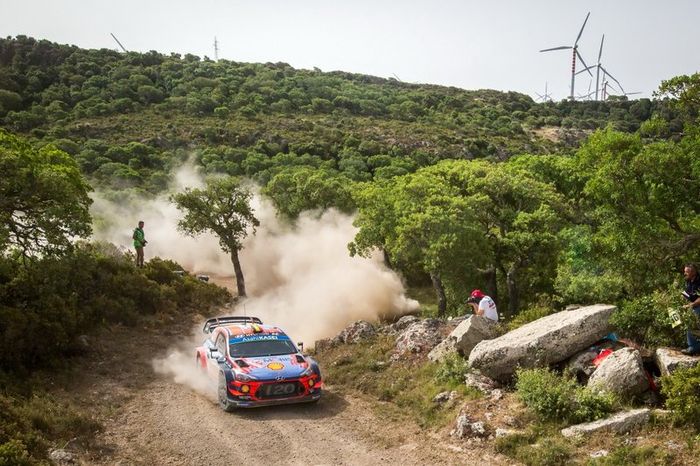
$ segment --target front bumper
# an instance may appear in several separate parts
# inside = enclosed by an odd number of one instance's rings
[[[322,390],[318,388],[317,393],[311,393],[307,395],[288,398],[281,398],[261,400],[243,399],[241,397],[229,395],[228,400],[237,407],[242,408],[251,408],[269,406],[312,402],[317,401],[321,398]]]
[[[315,402],[321,398],[323,382],[320,377],[314,376],[282,381],[281,383],[297,385],[299,389],[296,393],[286,396],[266,397],[260,394],[263,393],[262,387],[272,384],[272,382],[230,382],[228,386],[227,397],[229,401],[237,407],[246,408],[289,404]],[[243,385],[247,385],[248,391],[242,391]],[[309,380],[313,380],[313,386],[309,385]]]

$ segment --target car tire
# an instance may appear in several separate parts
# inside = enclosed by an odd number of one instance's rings
[[[217,388],[219,406],[226,412],[231,412],[235,410],[235,406],[228,398],[228,391],[227,387],[226,378],[224,374],[220,371],[218,382],[218,390]]]

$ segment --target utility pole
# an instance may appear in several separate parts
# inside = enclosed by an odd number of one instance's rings
[[[216,37],[215,35],[214,42],[214,51],[215,61],[218,61],[219,58],[218,53],[218,42]]]
[[[127,51],[125,48],[113,33],[109,33],[123,51],[126,53]]]

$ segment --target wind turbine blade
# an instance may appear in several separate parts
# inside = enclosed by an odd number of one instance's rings
[[[601,58],[602,54],[604,39],[604,33],[602,36],[599,52],[598,58],[597,62],[600,63]]]
[[[579,52],[576,49],[576,54],[579,59],[584,66],[586,71],[588,72],[591,77],[593,77],[593,76],[589,68],[590,68],[585,62]]]
[[[581,36],[586,24],[588,19],[590,15],[590,13],[589,11],[586,17],[578,35],[574,44],[574,46],[576,46]]]
[[[613,76],[603,67],[601,65],[601,68],[605,74],[606,75],[612,79],[619,87],[623,94],[625,94],[625,92],[619,81]]]
[[[577,75],[584,72],[588,71],[590,75],[590,69],[592,69],[596,67],[598,65],[591,65],[593,66],[586,67],[580,70],[575,73]]]
[[[539,52],[544,52],[558,50],[572,49],[574,47],[570,46],[559,46],[561,47],[557,47],[540,50]]]

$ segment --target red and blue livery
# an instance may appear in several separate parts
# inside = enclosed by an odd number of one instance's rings
[[[321,396],[323,382],[318,364],[311,358],[303,354],[286,334],[277,327],[266,325],[257,317],[228,316],[206,320],[203,331],[207,337],[202,346],[196,348],[196,364],[206,376],[217,382],[218,401],[223,410],[232,411],[237,408],[243,408],[282,404],[309,402],[317,402]]]

